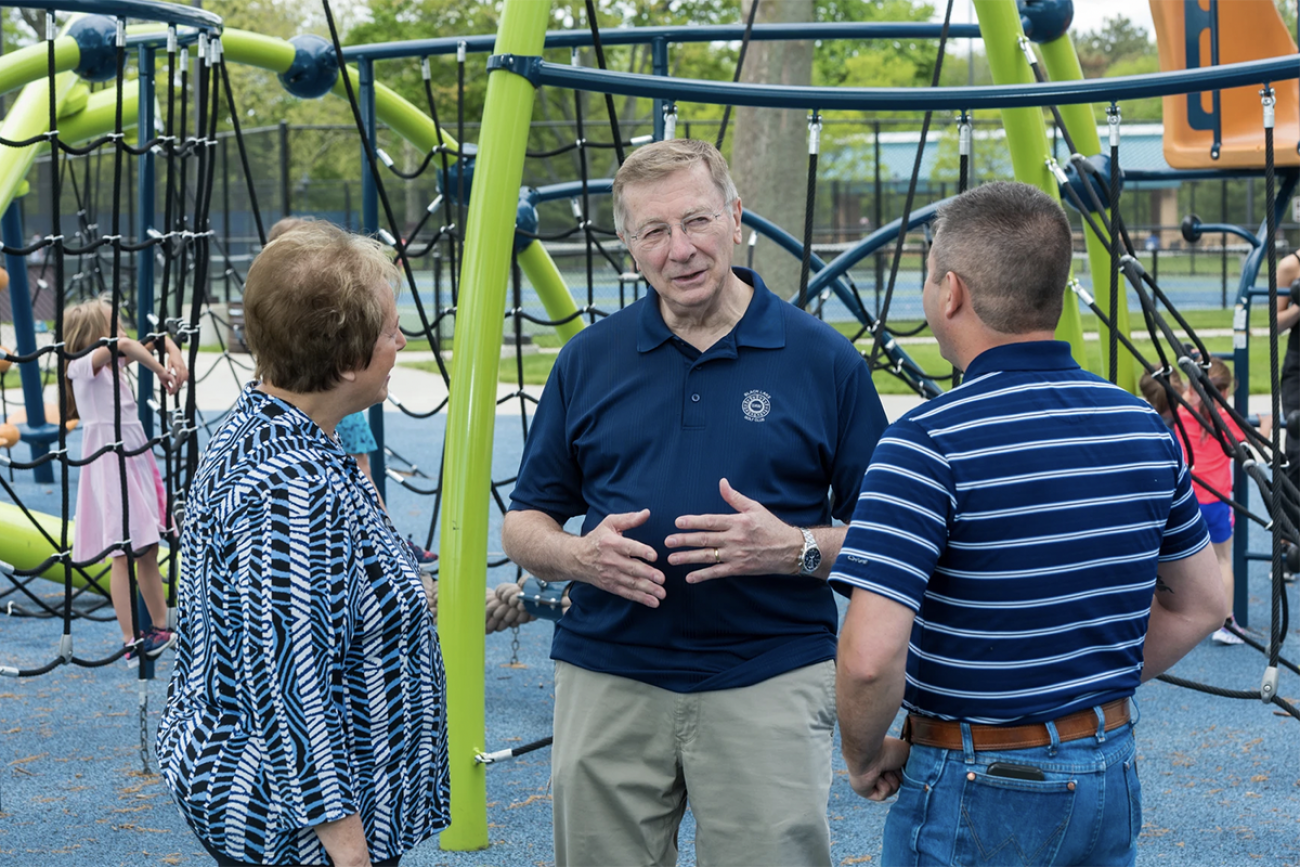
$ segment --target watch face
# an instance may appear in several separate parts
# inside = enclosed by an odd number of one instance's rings
[[[821,563],[821,553],[818,549],[814,548],[805,552],[803,556],[803,572],[808,573],[814,573]]]

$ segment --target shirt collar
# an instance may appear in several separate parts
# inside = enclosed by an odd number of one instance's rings
[[[271,421],[288,426],[300,435],[328,445],[328,449],[342,457],[346,455],[336,437],[330,437],[303,411],[291,404],[258,389],[255,381],[247,384],[241,397],[238,409],[249,415],[260,415]]]
[[[1071,345],[1063,341],[1050,340],[1046,341],[1027,341],[1010,343],[988,349],[975,358],[965,372],[965,378],[970,379],[990,373],[1001,371],[1028,371],[1075,370],[1080,368],[1071,354]]]
[[[769,291],[759,274],[747,268],[735,266],[731,269],[737,277],[754,289],[753,296],[742,318],[727,336],[718,342],[719,348],[724,344],[733,348],[740,346],[767,349],[781,348],[785,345],[784,322],[779,304],[784,303]],[[642,352],[652,351],[675,336],[663,320],[655,290],[651,287],[647,290],[639,316],[637,351]]]

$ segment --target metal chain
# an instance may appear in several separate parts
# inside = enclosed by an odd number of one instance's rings
[[[518,625],[512,627],[512,636],[511,647],[512,655],[510,665],[512,667],[517,667],[520,665],[518,656],[520,645],[519,637],[520,631]]]
[[[146,774],[152,773],[149,761],[148,736],[148,702],[147,681],[139,680],[139,689],[138,713],[139,721],[139,747],[142,764],[142,771]],[[143,650],[136,651],[143,656]]]

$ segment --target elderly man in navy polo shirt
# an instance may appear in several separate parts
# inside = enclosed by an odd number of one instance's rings
[[[651,144],[630,155],[613,182],[616,227],[651,288],[645,298],[581,332],[562,351],[540,401],[502,533],[509,557],[545,581],[572,581],[571,608],[556,625],[551,656],[556,660],[553,769],[556,865],[662,865],[676,863],[678,826],[689,800],[697,825],[696,852],[700,865],[829,864],[828,800],[834,712],[835,601],[825,579],[846,531],[830,522],[849,518],[872,450],[886,422],[866,365],[846,338],[775,296],[752,271],[732,267],[734,245],[741,241],[741,203],[721,155],[707,143],[682,140]],[[579,535],[564,531],[565,521],[585,514]]]
[[[1067,344],[1053,341],[1070,266],[1071,232],[1059,204],[1025,184],[997,183],[971,190],[939,209],[923,298],[924,310],[944,358],[966,372],[964,384],[904,415],[879,441],[831,581],[853,591],[840,642],[837,696],[843,750],[855,791],[875,801],[900,792],[886,822],[882,862],[887,865],[1026,864],[1133,865],[1142,816],[1128,701],[1140,683],[1164,671],[1223,622],[1227,603],[1180,448],[1155,411],[1119,388],[1078,368]],[[901,703],[909,711],[901,740],[885,737]]]

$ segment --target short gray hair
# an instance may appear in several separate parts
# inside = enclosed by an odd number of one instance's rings
[[[705,165],[715,186],[723,196],[725,204],[729,205],[739,197],[725,159],[713,145],[702,141],[686,139],[676,139],[648,144],[633,152],[617,171],[612,185],[613,211],[616,232],[621,233],[625,224],[626,214],[622,200],[623,191],[626,186],[658,181],[679,171],[692,169],[697,163]]]
[[[961,276],[970,289],[973,307],[984,324],[1002,333],[1015,334],[1055,329],[1061,316],[1071,264],[1072,232],[1064,210],[1054,199],[1032,185],[1015,182],[996,182],[977,186],[940,206],[934,224],[934,280],[951,271]]]

